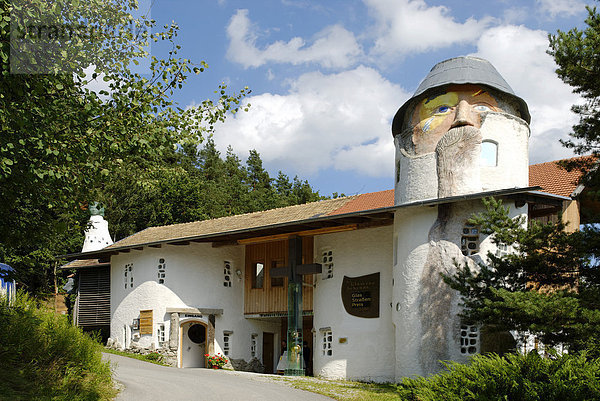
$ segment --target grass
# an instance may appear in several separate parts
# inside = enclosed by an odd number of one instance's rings
[[[10,303],[4,298],[0,297],[0,381],[0,398],[8,400],[97,401],[112,400],[116,394],[112,380],[112,375],[109,364],[102,361],[102,346],[95,340],[70,323],[66,316],[56,314],[39,305],[37,301],[22,293],[18,293],[14,302]]]
[[[296,388],[327,396],[340,401],[398,401],[402,400],[395,384],[385,383],[368,383],[340,380],[328,380],[310,377],[277,377],[275,380],[283,381]]]
[[[163,362],[163,358],[160,354],[156,353],[147,354],[145,355],[133,353],[106,348],[102,351],[104,352],[140,360],[164,366],[171,366]]]

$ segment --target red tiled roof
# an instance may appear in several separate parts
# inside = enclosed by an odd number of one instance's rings
[[[581,177],[581,172],[577,170],[568,171],[560,167],[557,163],[563,160],[559,160],[531,165],[529,165],[529,186],[540,186],[544,192],[550,193],[563,196],[570,196],[577,187],[579,178]],[[563,159],[567,160],[571,159]]]
[[[357,212],[375,209],[394,206],[394,189],[363,194],[359,195],[339,208],[329,213],[328,216],[330,216]]]

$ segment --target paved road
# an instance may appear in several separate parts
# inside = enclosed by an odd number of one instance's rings
[[[264,401],[331,401],[328,397],[292,388],[285,384],[274,382],[265,375],[198,368],[191,368],[181,369],[166,367],[112,354],[104,353],[104,358],[111,361],[115,380],[121,383],[124,387],[117,397],[116,401],[200,401],[204,400],[245,401],[259,400]]]

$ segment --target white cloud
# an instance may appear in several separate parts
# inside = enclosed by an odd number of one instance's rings
[[[227,34],[230,41],[226,56],[232,61],[242,64],[245,68],[252,67],[258,67],[268,62],[283,63],[290,63],[296,65],[306,63],[315,63],[327,68],[347,68],[355,64],[362,51],[353,33],[347,30],[340,25],[332,25],[325,28],[315,35],[310,45],[303,38],[295,37],[286,42],[278,41],[272,43],[261,49],[256,44],[258,37],[257,30],[248,17],[248,10],[237,10],[237,14],[233,15],[227,28]]]
[[[584,2],[580,0],[535,0],[541,12],[549,15],[553,18],[558,15],[565,16],[571,16],[576,15],[584,10],[585,6]]]
[[[375,19],[374,32],[376,38],[372,53],[377,56],[388,58],[433,50],[447,47],[458,44],[471,44],[476,43],[482,31],[494,21],[490,16],[479,20],[470,17],[461,23],[455,21],[447,7],[441,6],[435,6],[429,7],[424,0],[364,0]]]
[[[410,96],[400,88],[385,79],[375,69],[360,66],[352,70],[328,75],[317,72],[306,73],[293,81],[287,95],[260,94],[247,99],[252,105],[248,113],[240,113],[217,128],[214,137],[220,149],[234,143],[236,152],[245,157],[248,149],[256,148],[267,165],[304,176],[326,169],[353,171],[372,176],[391,176],[393,172],[394,148],[390,128],[391,120],[396,110]]]
[[[571,126],[577,122],[577,117],[570,110],[571,105],[580,101],[580,97],[572,93],[571,87],[563,83],[554,72],[556,66],[551,56],[546,53],[548,46],[547,32],[539,30],[532,30],[522,26],[502,26],[487,30],[479,39],[477,56],[483,57],[491,62],[514,90],[516,94],[525,100],[528,104],[532,118],[531,126],[532,132],[530,143],[530,162],[535,163],[573,156],[572,152],[559,144],[558,139],[567,139]]]

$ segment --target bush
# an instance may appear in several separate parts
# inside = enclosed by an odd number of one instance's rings
[[[57,315],[50,311],[40,308],[33,299],[22,293],[18,293],[16,299],[10,305],[5,298],[0,298],[0,398],[14,400],[111,400],[117,392],[113,388],[109,364],[101,360],[101,346],[95,340],[84,334],[79,328],[72,326],[65,315]]]
[[[552,358],[542,358],[535,351],[525,355],[510,354],[503,357],[495,355],[475,356],[470,364],[447,363],[449,371],[427,378],[405,379],[397,386],[402,399],[413,401],[447,400],[451,401],[476,400],[547,401],[558,400],[562,401],[595,400],[600,399],[600,359],[588,359],[585,354],[556,356]]]

